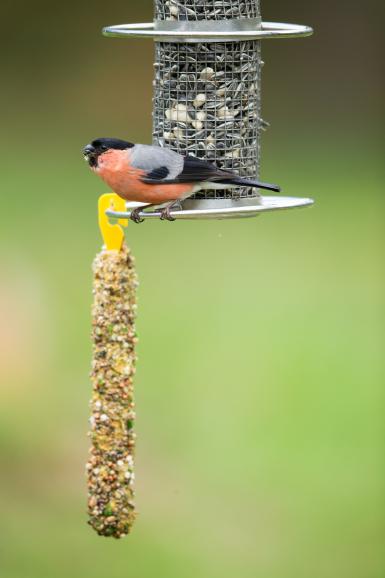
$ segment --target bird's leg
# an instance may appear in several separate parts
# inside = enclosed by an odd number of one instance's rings
[[[130,220],[131,220],[136,223],[141,223],[145,220],[144,219],[140,217],[140,212],[145,209],[152,206],[151,204],[146,204],[148,205],[144,205],[132,210],[130,216]]]
[[[175,221],[176,219],[171,215],[170,211],[173,206],[180,202],[174,200],[166,205],[161,211],[161,214],[160,219],[162,220]]]

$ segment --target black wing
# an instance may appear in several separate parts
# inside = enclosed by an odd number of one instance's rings
[[[169,170],[166,166],[162,166],[155,169],[154,169],[146,175],[146,181],[157,181],[166,179],[169,174]]]
[[[220,170],[216,166],[209,162],[192,156],[185,156],[183,170],[175,179],[168,180],[161,177],[161,183],[168,184],[189,183],[193,182],[212,181],[234,177],[236,176],[232,173]],[[159,168],[161,169],[156,169],[144,178],[140,180],[148,184],[156,184],[160,181],[159,177],[156,173],[160,172],[164,167]]]
[[[279,192],[281,188],[277,185],[268,183],[263,183],[252,178],[247,178],[241,177],[230,171],[226,171],[219,169],[210,162],[190,156],[185,156],[183,170],[175,179],[167,179],[168,171],[167,167],[160,167],[152,171],[145,178],[141,179],[143,183],[152,184],[173,184],[201,182],[215,182],[220,184],[227,185],[260,188]]]

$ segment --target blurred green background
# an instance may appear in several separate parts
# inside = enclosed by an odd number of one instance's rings
[[[1,161],[0,410],[0,572],[1,578],[127,577],[208,578],[379,578],[385,576],[383,512],[383,396],[380,385],[383,374],[383,178],[381,138],[381,38],[384,12],[381,0],[341,2],[264,1],[263,19],[313,24],[317,34],[311,39],[264,42],[264,117],[273,125],[264,138],[262,178],[282,183],[285,195],[314,196],[317,205],[310,209],[272,214],[244,222],[152,223],[129,227],[126,238],[136,256],[141,283],[138,328],[140,340],[136,393],[138,414],[137,501],[140,514],[133,534],[120,543],[99,537],[86,525],[84,464],[87,455],[90,343],[91,262],[101,243],[96,223],[96,197],[107,190],[88,170],[79,151],[96,136],[115,136],[150,143],[151,119],[152,42],[102,39],[99,31],[104,24],[152,20],[152,0],[81,3],[20,2],[3,2],[1,111],[2,115]]]

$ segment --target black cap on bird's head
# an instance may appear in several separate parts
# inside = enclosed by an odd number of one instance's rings
[[[94,140],[89,144],[84,147],[83,152],[84,157],[91,167],[97,166],[97,160],[100,155],[111,149],[124,150],[131,148],[135,145],[134,144],[120,139],[112,138],[99,138]]]

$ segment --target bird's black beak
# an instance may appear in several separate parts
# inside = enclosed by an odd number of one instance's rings
[[[83,150],[83,154],[85,159],[89,164],[92,168],[93,167],[97,166],[97,152],[95,148],[90,144],[88,144]]]

